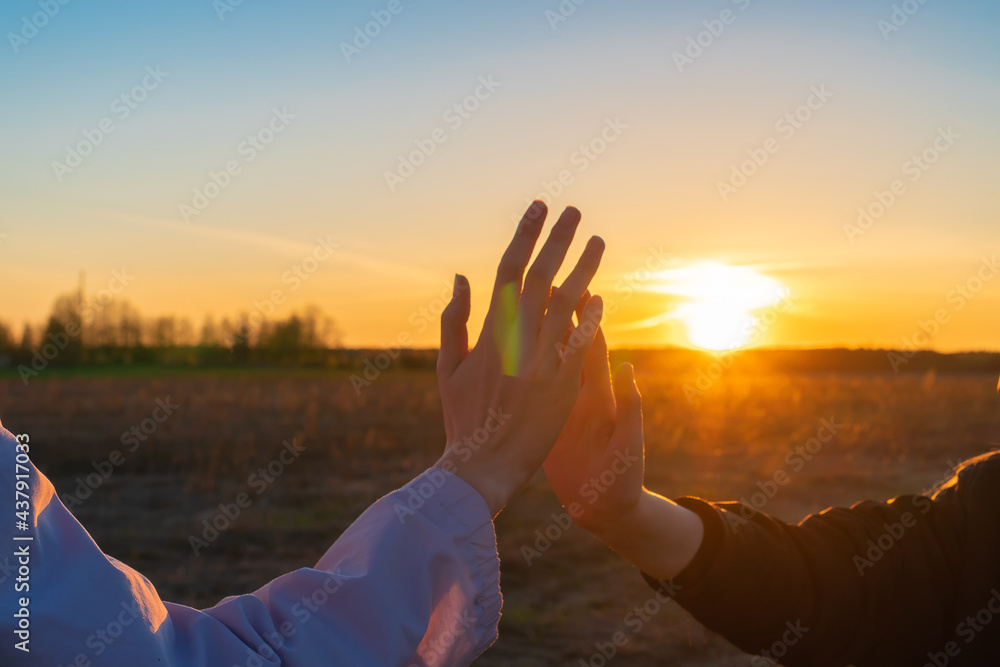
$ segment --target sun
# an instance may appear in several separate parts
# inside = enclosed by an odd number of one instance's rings
[[[747,346],[761,323],[756,315],[762,310],[777,304],[790,294],[788,289],[775,279],[746,266],[732,266],[713,261],[702,261],[687,266],[661,271],[657,276],[659,283],[656,291],[681,297],[683,301],[670,313],[671,317],[679,319],[685,326],[689,343],[695,347],[715,351],[733,350]]]

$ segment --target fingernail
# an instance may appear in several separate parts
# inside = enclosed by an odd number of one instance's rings
[[[566,213],[570,215],[569,219],[570,223],[575,226],[579,224],[582,218],[582,213],[576,208],[572,206],[568,206],[566,209]]]
[[[540,200],[535,200],[529,207],[526,216],[529,220],[536,221],[544,214],[547,208],[544,202]]]

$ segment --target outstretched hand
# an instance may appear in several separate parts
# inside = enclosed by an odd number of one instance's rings
[[[544,465],[549,480],[565,507],[577,510],[572,512],[579,524],[597,532],[603,525],[617,521],[635,509],[643,491],[643,437],[641,397],[635,382],[632,364],[621,364],[612,381],[606,342],[602,330],[598,328],[584,362],[583,381],[571,415]],[[578,306],[580,321],[584,322],[583,309],[587,293]]]
[[[582,385],[570,417],[544,465],[549,480],[561,501],[575,520],[643,571],[659,579],[669,579],[684,569],[698,552],[704,536],[704,526],[696,514],[643,487],[644,443],[641,400],[631,363],[621,364],[612,381],[604,333],[599,328],[590,333],[594,340],[585,357]],[[580,324],[576,329],[585,333],[589,325],[583,304],[588,300],[586,293],[578,306]]]
[[[441,347],[437,367],[447,438],[446,450],[438,465],[455,473],[482,494],[493,515],[497,515],[510,497],[526,484],[548,455],[576,402],[584,360],[594,338],[567,349],[562,345],[576,308],[598,268],[604,248],[603,240],[592,236],[573,270],[558,289],[551,290],[552,282],[566,255],[582,215],[574,208],[567,208],[556,223],[533,264],[524,274],[548,212],[542,201],[529,207],[499,265],[488,313],[476,345],[470,352],[467,326],[471,305],[470,283],[462,276],[456,276],[453,297],[441,317]],[[596,331],[602,315],[602,300],[597,295],[587,299],[580,309],[581,319]]]

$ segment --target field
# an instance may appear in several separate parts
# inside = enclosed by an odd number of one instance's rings
[[[105,551],[147,574],[165,599],[204,608],[227,595],[248,592],[290,569],[311,565],[364,508],[435,461],[445,440],[434,376],[430,371],[391,370],[357,394],[344,371],[274,370],[158,370],[128,373],[97,371],[69,375],[53,370],[25,387],[15,375],[0,376],[0,417],[7,428],[32,435],[33,458],[62,494],[76,494],[79,481],[115,449],[124,450],[124,462],[72,510]],[[794,522],[828,506],[925,490],[946,476],[953,463],[999,445],[1000,410],[995,373],[779,372],[737,364],[709,385],[695,405],[684,395],[683,386],[696,380],[693,366],[682,372],[643,358],[636,369],[645,407],[647,486],[668,496],[693,495],[719,500],[748,497],[785,465],[784,454],[814,435],[823,418],[842,424],[837,436],[783,486],[765,509]],[[541,473],[497,521],[505,600],[500,639],[475,665],[589,665],[597,642],[607,642],[616,630],[628,631],[629,641],[610,665],[748,665],[749,658],[703,628],[673,602],[634,635],[623,624],[625,615],[652,595],[635,570],[578,527],[571,527],[529,566],[520,549],[533,543],[559,505]],[[248,475],[273,459],[290,438],[299,438],[307,450],[262,492],[230,528],[195,556],[188,540],[223,503],[248,490]],[[179,407],[131,452],[120,441],[122,434],[152,415],[159,399]]]

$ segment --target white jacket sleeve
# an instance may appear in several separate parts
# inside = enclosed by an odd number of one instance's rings
[[[152,584],[139,573],[104,553],[61,502],[47,478],[19,450],[15,438],[0,426],[0,526],[0,666],[233,667],[401,666],[428,667],[468,664],[496,639],[502,600],[499,585],[499,563],[491,515],[481,496],[461,479],[435,467],[376,502],[346,530],[314,567],[300,569],[277,578],[251,594],[226,598],[212,608],[201,610],[161,601]]]

